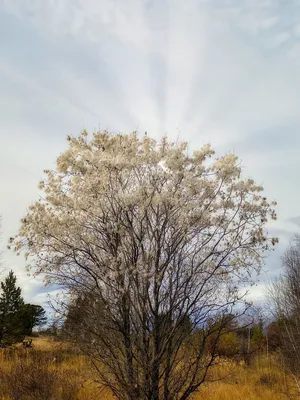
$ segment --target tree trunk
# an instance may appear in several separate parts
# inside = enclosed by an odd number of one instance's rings
[[[137,388],[135,384],[133,365],[132,348],[131,338],[130,319],[129,301],[127,299],[127,294],[124,294],[122,302],[123,314],[124,330],[123,334],[124,338],[125,351],[126,357],[126,371],[128,383],[129,387],[128,400],[134,400],[137,398],[135,393]]]

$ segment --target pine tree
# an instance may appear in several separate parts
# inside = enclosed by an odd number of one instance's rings
[[[1,281],[0,309],[0,343],[11,343],[16,342],[22,340],[23,332],[22,319],[20,318],[24,304],[24,301],[21,295],[21,288],[16,286],[16,277],[11,270],[8,275],[2,283]]]
[[[43,325],[47,322],[47,319],[46,312],[42,306],[38,305],[28,304],[24,304],[24,305],[21,310],[20,317],[20,323],[22,323],[23,331],[24,335],[31,335],[34,327],[39,327]]]

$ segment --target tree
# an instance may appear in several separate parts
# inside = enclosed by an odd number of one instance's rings
[[[24,302],[21,293],[21,288],[16,286],[16,277],[11,270],[8,275],[2,283],[1,281],[1,290],[2,292],[0,296],[0,343],[4,342],[4,343],[8,342],[9,343],[21,340],[23,333],[23,329],[20,316],[21,316],[22,307],[24,306]]]
[[[300,378],[300,235],[295,235],[292,239],[290,244],[283,257],[283,265],[284,271],[281,277],[272,283],[269,288],[269,297],[273,306],[275,321],[272,326],[273,330],[276,328],[277,340],[277,346],[280,346],[281,351],[285,364],[294,375],[297,380]],[[299,383],[297,387],[299,391]]]
[[[236,356],[239,352],[239,339],[236,333],[238,326],[238,322],[235,314],[225,314],[220,317],[210,319],[208,323],[210,327],[210,331],[212,334],[208,337],[207,344],[207,348],[210,354],[216,354],[221,357],[231,357]]]
[[[58,157],[56,170],[45,170],[46,178],[39,186],[46,193],[39,201],[30,206],[28,214],[23,218],[19,233],[12,241],[15,251],[25,250],[28,259],[34,258],[34,273],[44,273],[48,284],[58,284],[65,289],[66,300],[59,304],[62,313],[68,314],[68,303],[77,309],[76,299],[81,298],[80,305],[84,310],[80,319],[81,336],[75,328],[77,318],[74,312],[73,338],[91,358],[101,380],[109,386],[118,399],[131,400],[187,399],[200,387],[216,357],[215,348],[220,336],[206,321],[219,316],[244,312],[239,303],[244,303],[244,293],[239,286],[249,283],[252,272],[259,272],[263,253],[271,249],[278,239],[268,237],[265,227],[267,220],[277,218],[272,205],[261,194],[263,188],[250,179],[242,179],[238,158],[231,154],[213,159],[214,153],[209,144],[189,155],[186,143],[171,143],[165,136],[159,143],[146,136],[139,140],[137,133],[112,135],[107,132],[96,132],[91,140],[84,131],[78,138],[68,138],[69,148]],[[215,337],[210,355],[206,351],[206,343],[211,334]],[[220,323],[216,331],[223,331]],[[193,334],[201,326],[201,333]]]
[[[20,315],[20,320],[22,324],[22,328],[24,336],[25,335],[31,335],[34,327],[40,327],[47,323],[47,319],[46,312],[43,308],[42,306],[38,305],[28,304],[24,304],[24,305],[21,310]]]
[[[283,343],[284,329],[284,322],[281,320],[277,320],[273,321],[268,325],[266,335],[268,350],[274,351],[279,349],[282,348]]]
[[[25,335],[31,335],[33,327],[43,325],[47,320],[44,309],[40,305],[25,304],[22,296],[21,295],[21,288],[16,285],[17,278],[11,270],[3,282],[1,282],[0,309],[0,343],[9,344],[16,342],[22,341]]]

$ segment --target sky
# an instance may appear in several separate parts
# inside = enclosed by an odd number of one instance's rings
[[[190,148],[195,149],[208,142],[216,149],[218,156],[231,151],[240,157],[244,174],[263,185],[268,199],[277,201],[278,221],[269,227],[270,234],[279,236],[280,244],[267,260],[259,284],[251,289],[253,299],[264,299],[266,283],[281,272],[280,258],[293,233],[299,232],[300,214],[300,133],[300,114],[298,110],[300,102],[300,0],[0,0],[0,205],[4,275],[10,268],[15,271],[26,301],[45,304],[49,292],[55,293],[55,288],[43,288],[42,279],[26,275],[24,256],[18,257],[5,248],[9,237],[16,234],[20,219],[26,212],[27,207],[38,198],[37,184],[43,176],[43,170],[54,167],[56,158],[67,146],[66,135],[78,135],[84,128],[91,132],[98,129],[107,129],[114,132],[147,131],[150,137],[160,138],[163,134],[189,142]]]

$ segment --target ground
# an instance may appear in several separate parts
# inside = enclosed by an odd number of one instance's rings
[[[114,398],[108,390],[99,384],[95,383],[89,360],[65,343],[58,342],[49,337],[33,338],[33,348],[25,349],[20,345],[12,349],[0,349],[0,400],[98,400],[113,400]],[[228,360],[222,360],[221,364],[211,371],[209,379],[216,381],[206,383],[192,400],[260,400],[273,400],[288,399],[297,394],[293,377],[285,371],[278,358],[275,354],[258,354],[249,366]]]

